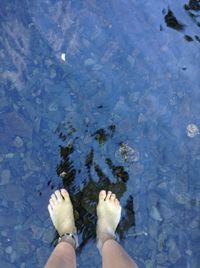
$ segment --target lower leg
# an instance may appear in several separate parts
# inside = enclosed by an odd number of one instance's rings
[[[73,246],[66,242],[60,242],[56,247],[46,263],[45,268],[75,268],[76,266],[76,258],[75,251],[73,247]]]
[[[99,193],[99,202],[97,208],[97,214],[98,218],[97,225],[97,246],[99,250],[102,255],[103,268],[108,268],[112,267],[119,268],[138,268],[137,264],[133,261],[119,244],[115,240],[115,232],[120,220],[121,214],[121,207],[119,202],[115,195],[109,190],[107,194],[104,190]]]
[[[76,233],[76,229],[74,220],[73,209],[71,201],[69,195],[67,191],[63,189],[58,190],[53,194],[51,196],[48,207],[49,213],[54,226],[58,232],[60,236],[59,242],[58,244],[49,258],[44,268],[76,268],[76,257],[75,253],[76,243],[72,235]]]
[[[119,268],[135,268],[139,267],[137,265],[124,250],[115,240],[107,240],[104,244],[102,250],[102,256],[103,268],[108,268],[112,267]]]

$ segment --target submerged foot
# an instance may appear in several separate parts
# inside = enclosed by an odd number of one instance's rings
[[[106,191],[102,190],[99,194],[99,200],[97,208],[97,215],[98,219],[97,224],[97,245],[100,251],[101,251],[103,245],[106,240],[110,239],[114,239],[115,235],[115,232],[120,220],[121,214],[121,207],[118,199],[117,199],[115,194],[113,194],[110,190],[106,195]]]
[[[52,221],[54,225],[60,236],[61,236],[66,233],[71,233],[76,232],[76,231],[73,212],[73,208],[68,192],[64,189],[63,189],[55,191],[52,195],[49,201],[48,210]]]

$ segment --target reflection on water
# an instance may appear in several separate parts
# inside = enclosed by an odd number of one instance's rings
[[[60,146],[60,154],[61,160],[57,168],[57,174],[62,178],[63,186],[69,191],[74,208],[77,228],[81,240],[79,244],[80,251],[89,239],[95,239],[96,235],[96,209],[99,191],[103,189],[110,190],[116,194],[119,199],[121,198],[126,191],[126,184],[130,176],[123,166],[117,166],[113,164],[112,159],[108,158],[104,159],[106,165],[109,169],[112,175],[112,179],[102,170],[101,165],[96,162],[94,149],[91,149],[85,156],[85,164],[77,169],[73,159],[73,154],[76,149],[76,143],[78,137],[74,138],[73,135],[77,131],[70,125],[70,130],[66,135],[58,129],[56,131],[60,139],[64,140],[67,144],[64,146]],[[129,228],[134,226],[135,222],[133,198],[130,194],[125,202],[123,217],[117,230],[117,232],[120,238],[124,238]],[[116,126],[112,125],[105,128],[99,129],[92,134],[91,137],[98,142],[100,147],[104,145],[108,138],[112,138],[114,134]],[[95,173],[94,178],[93,177],[92,169]]]

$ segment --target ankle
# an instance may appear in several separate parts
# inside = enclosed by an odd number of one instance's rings
[[[113,231],[109,231],[110,230],[106,231],[97,231],[97,247],[100,253],[101,254],[102,254],[102,250],[104,243],[108,240],[116,240],[116,236],[114,232]]]
[[[59,237],[58,242],[58,243],[65,242],[69,244],[75,249],[78,247],[78,237],[76,233],[67,233],[63,234],[63,235]]]

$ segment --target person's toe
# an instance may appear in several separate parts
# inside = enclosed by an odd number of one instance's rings
[[[113,192],[110,198],[110,199],[113,203],[116,198],[116,196]]]
[[[109,190],[106,197],[106,200],[109,200],[112,194],[111,190],[110,192]]]
[[[60,191],[58,190],[56,190],[55,193],[56,196],[58,201],[61,202],[63,199]]]
[[[55,195],[55,194],[54,192],[51,196],[51,199],[55,205],[57,203],[57,199]]]
[[[99,194],[99,199],[100,201],[104,201],[106,197],[106,191],[105,190],[101,190]]]
[[[116,198],[114,202],[117,207],[120,206],[120,203],[118,199]]]
[[[51,204],[48,205],[48,210],[50,214],[51,215],[53,211]]]
[[[69,195],[67,191],[65,189],[61,189],[61,193],[64,199],[67,200],[69,199]]]
[[[53,210],[56,204],[55,201],[51,198],[49,201],[49,203],[52,209]]]

